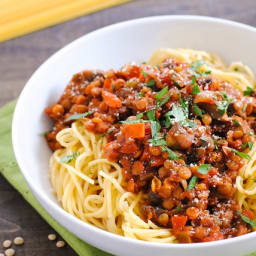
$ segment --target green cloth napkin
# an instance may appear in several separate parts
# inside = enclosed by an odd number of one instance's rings
[[[79,256],[112,256],[107,253],[93,247],[82,241],[63,227],[47,213],[35,198],[30,191],[20,171],[15,159],[14,153],[12,148],[11,129],[12,119],[16,101],[14,101],[6,105],[0,109],[0,157],[0,172],[9,182],[24,198],[52,227],[57,232],[61,235],[64,240],[76,251]],[[255,253],[244,255],[247,256],[256,256],[256,251]]]
[[[82,241],[63,227],[47,213],[44,209],[35,198],[30,191],[28,186],[21,173],[15,159],[14,153],[12,148],[11,129],[12,119],[16,101],[14,101],[6,105],[0,109],[0,157],[0,172],[9,182],[24,198],[52,227],[77,253],[80,256],[109,256],[111,255],[93,247],[86,243]]]

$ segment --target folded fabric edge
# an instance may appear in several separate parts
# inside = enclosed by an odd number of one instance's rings
[[[0,127],[4,127],[8,131],[0,135],[5,142],[7,138],[8,143],[0,143],[0,155],[2,152],[5,157],[0,162],[0,172],[3,176],[22,196],[39,214],[56,232],[60,234],[65,241],[77,252],[79,256],[109,256],[111,255],[96,248],[84,242],[63,227],[53,218],[47,212],[39,203],[35,198],[31,192],[23,176],[20,171],[15,159],[12,147],[11,136],[11,127],[13,112],[17,101],[13,101],[0,108]]]

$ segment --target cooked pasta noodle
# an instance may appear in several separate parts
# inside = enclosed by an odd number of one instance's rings
[[[91,132],[85,128],[85,120],[80,119],[72,123],[71,127],[60,130],[56,135],[56,139],[62,148],[55,150],[55,143],[52,147],[55,151],[50,160],[50,176],[51,182],[58,199],[65,210],[71,214],[86,222],[113,233],[136,239],[153,242],[170,243],[176,242],[175,236],[171,233],[171,229],[159,226],[154,223],[150,219],[146,220],[141,212],[141,207],[147,199],[147,195],[141,191],[138,193],[127,192],[125,188],[127,185],[122,173],[122,168],[118,163],[108,160],[103,153],[107,142],[107,138],[96,133]],[[153,66],[161,63],[167,58],[171,58],[177,61],[183,61],[190,64],[197,61],[202,61],[197,71],[202,72],[211,72],[212,75],[232,85],[243,93],[246,89],[255,87],[255,79],[251,69],[239,62],[233,62],[228,68],[218,56],[203,51],[199,51],[188,49],[159,49],[154,53],[148,63]],[[236,189],[235,198],[241,209],[250,210],[256,215],[256,144],[254,144],[248,153],[247,160],[243,159],[244,164],[236,178]],[[189,190],[189,185],[185,177],[180,182],[184,190]],[[160,155],[156,151],[154,156]],[[210,238],[217,241],[219,238]],[[224,239],[221,235],[219,239]],[[169,207],[172,209],[173,205]]]
[[[58,199],[66,211],[79,218],[100,228],[114,233],[141,240],[169,243],[174,241],[174,237],[171,235],[170,230],[161,228],[150,222],[146,223],[141,217],[139,213],[139,207],[143,194],[136,195],[125,191],[122,186],[123,180],[121,172],[121,166],[104,158],[102,154],[102,148],[106,143],[106,139],[85,130],[82,121],[77,121],[73,123],[71,128],[64,129],[57,134],[57,141],[65,148],[55,151],[50,161],[50,179]],[[69,163],[62,163],[61,158],[65,156],[74,154],[76,151],[79,155]]]
[[[164,48],[156,51],[152,56],[149,62],[152,65],[160,64],[163,60],[169,57],[175,59],[179,61],[185,61],[189,63],[193,61],[204,60],[203,65],[199,68],[203,71],[210,70],[213,75],[225,81],[229,82],[238,89],[243,92],[248,87],[255,88],[255,79],[253,73],[249,67],[240,62],[233,62],[228,68],[219,57],[213,54],[202,51],[198,51],[189,49],[164,49]],[[241,169],[239,175],[236,179],[237,192],[236,194],[239,204],[242,208],[252,210],[256,215],[256,143],[253,147],[249,154],[251,158]],[[253,228],[256,230],[256,227]]]

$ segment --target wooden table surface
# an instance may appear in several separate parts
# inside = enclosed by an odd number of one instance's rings
[[[102,11],[86,16],[12,40],[0,44],[0,106],[18,97],[26,82],[37,67],[56,51],[75,39],[89,32],[107,25],[117,22],[145,16],[173,14],[183,14],[211,16],[224,18],[256,26],[256,0],[145,0],[136,0],[126,4]],[[6,239],[12,239],[16,236],[23,236],[25,240],[25,245],[21,247],[16,247],[16,256],[48,256],[61,255],[69,256],[76,255],[74,251],[68,246],[61,249],[57,249],[54,242],[47,241],[47,234],[54,232],[51,228],[13,188],[0,175],[0,243]],[[1,244],[0,246],[0,253],[4,251]]]

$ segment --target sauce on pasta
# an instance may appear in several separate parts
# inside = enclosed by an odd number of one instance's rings
[[[253,231],[255,226],[256,203],[255,199],[256,187],[255,183],[256,173],[254,166],[255,153],[256,103],[253,75],[249,68],[239,63],[233,63],[228,69],[217,56],[202,52],[183,49],[160,49],[152,57],[149,63],[137,64],[128,64],[116,71],[110,70],[105,72],[87,70],[74,75],[58,102],[47,108],[45,112],[53,121],[54,125],[52,130],[46,134],[46,140],[54,153],[50,162],[51,181],[59,199],[66,210],[79,218],[99,227],[118,234],[137,239],[155,242],[177,242],[185,243],[214,241],[239,236]]]

